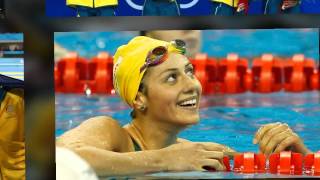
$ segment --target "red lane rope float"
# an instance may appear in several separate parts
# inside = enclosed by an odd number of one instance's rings
[[[318,76],[318,88],[320,91],[320,62],[318,66],[318,72],[317,70]]]
[[[304,159],[304,166],[306,174],[312,175],[316,175],[319,176],[320,174],[320,151],[316,152],[318,153],[312,154],[307,154]]]
[[[234,158],[234,164],[233,171],[237,172],[248,173],[264,173],[266,170],[266,157],[262,154],[256,154],[251,152],[247,152],[239,155],[235,155]]]
[[[73,52],[71,52],[57,63],[57,69],[54,71],[59,74],[60,72],[60,78],[55,78],[56,84],[55,86],[57,91],[64,92],[83,93],[86,87],[87,74],[88,62],[86,59],[79,57],[77,53]]]
[[[58,92],[62,92],[61,87],[62,84],[61,79],[61,73],[56,65],[54,68],[54,75],[55,87],[55,91]]]
[[[299,92],[316,89],[315,84],[317,80],[314,77],[316,73],[315,69],[316,67],[315,62],[311,59],[305,58],[304,54],[296,54],[290,59],[286,61],[284,61],[284,77],[285,79],[284,88],[286,91],[295,92]],[[313,77],[313,80],[311,79]]]
[[[252,69],[253,86],[251,90],[252,92],[256,92],[267,93],[279,91],[282,89],[282,66],[281,59],[275,57],[271,54],[263,54],[262,56],[253,60]]]
[[[290,174],[301,175],[302,173],[302,168],[303,158],[302,154],[298,153],[294,153],[289,151],[283,151],[285,152],[276,153],[271,155],[269,159],[269,163],[270,173],[279,174]]]
[[[195,76],[197,77],[200,82],[202,86],[202,90],[203,94],[211,94],[215,92],[217,67],[217,63],[216,59],[207,57],[207,54],[197,54],[194,59],[192,59],[190,60],[192,64],[194,67],[195,72]]]
[[[230,165],[230,160],[228,156],[225,156],[222,161],[226,168],[225,171],[229,172],[232,171],[236,173],[246,173],[244,174],[261,173],[283,174],[290,175],[301,175],[316,176],[320,176],[320,151],[312,154],[307,154],[304,158],[301,153],[296,153],[289,151],[283,151],[283,152],[271,154],[268,159],[264,154],[258,154],[251,152],[247,152],[234,155],[233,160],[233,169]],[[216,171],[215,168],[206,166],[203,168],[209,171]]]
[[[112,78],[113,62],[112,58],[108,53],[104,52],[101,52],[89,62],[88,67],[88,73],[89,77],[88,78],[88,86],[91,90],[93,93],[106,94],[110,94],[113,88],[112,83]]]
[[[248,65],[248,60],[243,58],[240,58],[237,54],[231,53],[229,54],[228,54],[227,58],[223,59],[218,63],[217,80],[217,92],[224,93],[241,93],[247,91],[245,84],[245,76],[247,71]]]
[[[224,93],[242,93],[248,91],[263,93],[269,93],[279,91],[283,89],[290,92],[300,92],[320,89],[320,67],[316,68],[316,64],[314,60],[309,58],[305,58],[302,54],[295,55],[291,58],[287,59],[276,57],[271,54],[265,54],[260,57],[254,58],[252,64],[252,68],[248,68],[248,60],[240,57],[236,54],[230,54],[225,58],[219,60],[210,57],[206,54],[198,54],[191,61],[195,69],[195,75],[199,80],[203,89],[203,94]],[[71,93],[84,93],[88,90],[92,93],[111,94],[114,92],[112,82],[112,73],[113,65],[112,58],[108,53],[104,52],[100,53],[90,61],[80,57],[74,51],[56,63],[54,71],[55,88],[56,92]]]

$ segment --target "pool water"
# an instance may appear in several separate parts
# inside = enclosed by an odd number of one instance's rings
[[[261,125],[278,121],[287,123],[304,141],[308,148],[313,151],[320,151],[320,94],[316,91],[312,92],[294,93],[281,92],[269,94],[248,93],[231,95],[219,95],[203,96],[201,100],[200,111],[201,120],[198,124],[191,127],[182,132],[179,136],[192,141],[209,142],[215,142],[227,145],[235,149],[240,152],[258,152],[258,145],[251,144],[254,134]],[[56,94],[56,138],[68,130],[75,127],[88,118],[101,115],[110,116],[117,120],[123,125],[130,122],[130,109],[116,96],[95,96],[87,97],[83,95],[67,94]],[[185,172],[183,173],[159,173],[148,175],[143,175],[149,177],[174,178],[178,179],[183,178],[253,178],[278,177],[289,177],[284,175],[262,174],[245,174],[218,172]]]
[[[315,28],[313,29],[251,29],[229,30],[201,30],[201,52],[207,53],[209,57],[215,57],[220,58],[225,57],[231,52],[236,53],[243,57],[250,59],[261,55],[265,53],[271,53],[277,56],[285,57],[289,57],[295,54],[302,53],[307,57],[312,58],[317,62],[319,58],[319,30]],[[114,54],[119,46],[125,44],[134,37],[139,35],[139,31],[122,31],[118,32],[54,32],[54,41],[70,51],[74,51],[78,52],[80,56],[87,58],[91,58],[97,55],[99,52],[104,51]]]
[[[0,74],[14,78],[22,80],[24,80],[24,60],[21,58],[0,58]]]

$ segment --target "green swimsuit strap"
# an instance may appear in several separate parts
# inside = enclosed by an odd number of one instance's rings
[[[6,93],[6,91],[1,85],[0,88],[0,104],[2,102],[5,97]]]
[[[137,142],[131,137],[134,147],[135,151],[141,151],[142,150]]]

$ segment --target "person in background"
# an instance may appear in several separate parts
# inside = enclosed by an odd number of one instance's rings
[[[4,10],[4,0],[0,0],[0,18],[3,18],[5,13]]]
[[[265,0],[264,14],[273,14],[286,13],[295,14],[300,13],[300,5],[301,1],[299,0]]]
[[[176,39],[180,39],[186,42],[186,48],[187,50],[185,55],[190,58],[192,58],[198,53],[201,51],[202,39],[200,30],[160,30],[156,31],[145,31],[140,35],[144,35],[152,38],[161,40],[166,41],[171,41]]]
[[[77,15],[78,17],[97,16],[115,16],[115,9],[118,4],[118,0],[66,0],[67,7],[68,6],[75,8],[77,11]]]
[[[142,14],[144,16],[179,16],[180,14],[179,6],[177,2],[177,0],[145,0],[144,3]]]
[[[6,180],[9,179],[25,179],[25,147],[24,124],[24,90],[21,88],[7,88],[2,85],[2,79],[7,79],[7,76],[0,75],[0,100],[1,104],[0,109],[0,179]]]
[[[227,16],[236,15],[243,15],[247,14],[248,10],[248,0],[211,0],[212,2],[213,7],[212,7],[214,16],[215,15]]]

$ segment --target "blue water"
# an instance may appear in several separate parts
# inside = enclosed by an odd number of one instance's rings
[[[0,74],[4,75],[18,79],[23,80],[24,78],[24,60],[21,58],[0,58]],[[23,34],[21,33],[0,33],[0,42],[3,41],[23,41]],[[5,51],[4,54],[20,54],[24,52],[22,51],[15,51],[9,52],[11,51]]]
[[[240,152],[258,152],[258,147],[252,144],[252,139],[255,132],[260,126],[264,124],[278,121],[288,123],[291,128],[302,138],[309,149],[313,151],[320,151],[320,96],[319,92],[290,93],[282,92],[270,94],[261,94],[249,93],[234,95],[214,95],[202,97],[200,113],[201,120],[198,124],[187,129],[180,134],[180,137],[193,141],[208,142],[216,142],[230,146]],[[126,104],[122,103],[118,97],[114,96],[102,96],[86,97],[82,95],[78,95],[56,94],[56,138],[66,131],[78,125],[86,119],[96,116],[103,115],[110,116],[117,120],[123,125],[130,122],[130,110]],[[221,178],[251,178],[274,177],[289,177],[287,176],[278,176],[270,174],[253,174],[249,175],[233,173],[227,173],[221,172],[217,173],[203,172],[190,172],[186,173],[159,173],[146,175],[151,177],[155,176],[165,178],[190,178],[194,177]]]
[[[0,74],[4,75],[18,79],[24,80],[24,60],[21,58],[0,58]]]
[[[203,41],[202,52],[207,52],[209,56],[216,57],[226,57],[227,54],[231,52],[238,53],[242,57],[250,58],[254,57],[259,56],[264,53],[271,53],[275,55],[280,56],[289,57],[295,54],[300,53],[305,54],[305,56],[318,60],[319,58],[319,29],[269,29],[261,30],[215,30],[203,31]]]
[[[268,29],[264,30],[202,30],[202,47],[201,52],[207,53],[210,57],[224,57],[231,52],[237,53],[244,57],[251,59],[264,53],[272,53],[279,56],[289,57],[297,53],[303,53],[307,57],[317,60],[319,59],[319,29]],[[90,58],[96,55],[101,51],[106,51],[113,55],[119,46],[127,43],[132,37],[139,35],[139,31],[123,31],[121,32],[56,32],[54,38],[55,41],[70,51],[77,51],[81,56]]]
[[[3,41],[8,40],[19,41],[23,41],[23,34],[21,33],[1,33],[0,36],[0,41],[5,40]]]

